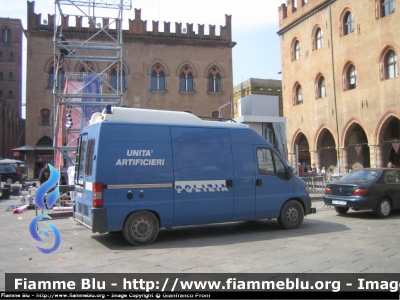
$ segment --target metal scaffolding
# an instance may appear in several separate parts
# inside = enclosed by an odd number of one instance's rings
[[[122,30],[123,10],[130,10],[132,6],[132,0],[55,0],[54,31],[54,83],[53,87],[54,111],[55,120],[53,145],[55,150],[55,163],[59,170],[62,166],[62,158],[73,164],[73,153],[76,148],[76,141],[82,129],[90,118],[93,112],[101,110],[108,104],[115,106],[121,106],[123,102],[123,93],[126,88],[123,66],[123,49]],[[68,37],[71,30],[67,23],[70,17],[75,17],[76,22],[88,21],[89,27],[83,27],[74,33],[75,40]],[[65,65],[75,63],[78,67],[79,72],[64,72]],[[105,12],[105,16],[99,16]],[[115,30],[110,28],[115,26]],[[97,23],[99,19],[103,20]]]

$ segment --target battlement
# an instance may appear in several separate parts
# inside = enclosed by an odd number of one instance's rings
[[[204,24],[198,24],[197,33],[194,29],[193,23],[187,23],[185,32],[182,27],[182,23],[175,22],[175,32],[171,32],[170,22],[164,22],[164,30],[159,32],[159,21],[152,21],[152,30],[148,31],[147,28],[147,21],[141,19],[141,9],[135,9],[135,17],[133,20],[129,19],[129,29],[122,29],[123,35],[127,35],[149,37],[186,39],[219,41],[228,42],[232,42],[231,19],[231,15],[225,15],[225,26],[220,26],[220,35],[216,36],[215,25],[209,25],[209,35],[204,34]],[[99,29],[96,28],[95,24],[101,23],[104,30],[111,34],[115,33],[119,30],[118,26],[118,22],[116,22],[116,29],[110,29],[107,25],[114,20],[107,18],[96,18],[90,21],[88,28],[82,26],[83,18],[78,16],[67,16],[62,16],[61,25],[63,32],[78,33],[96,33]],[[28,7],[27,11],[28,17],[28,24],[27,29],[30,31],[53,31],[54,25],[55,15],[48,14],[48,24],[42,24],[42,15],[34,12],[35,1],[27,2]],[[69,26],[69,18],[75,18],[75,26]]]
[[[280,30],[278,34],[282,33],[293,26],[295,23],[305,19],[316,13],[318,11],[327,7],[337,0],[308,0],[306,1],[302,0],[287,0],[285,5],[284,3],[278,8],[279,16],[279,22]]]

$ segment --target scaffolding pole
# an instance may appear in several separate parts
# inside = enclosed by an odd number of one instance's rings
[[[122,106],[124,90],[123,43],[123,31],[122,27],[123,11],[132,9],[132,0],[55,0],[53,37],[54,51],[54,80],[53,89],[54,127],[53,142],[55,162],[56,166],[61,173],[64,166],[64,159],[69,165],[74,164],[73,153],[76,148],[77,138],[94,111],[100,111],[108,104],[115,106]],[[78,30],[71,35],[71,29],[68,25],[69,17],[74,17],[82,22],[87,19],[89,27]],[[107,19],[107,22],[97,22],[98,18]],[[116,29],[110,29],[111,24],[115,24]],[[105,17],[99,17],[100,13],[105,13]],[[68,72],[68,70],[79,70],[79,72]]]

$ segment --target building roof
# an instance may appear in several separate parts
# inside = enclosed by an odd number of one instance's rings
[[[43,150],[53,151],[54,149],[54,147],[52,146],[22,146],[22,147],[11,149],[14,151],[45,151]]]
[[[253,86],[263,87],[270,88],[281,89],[282,85],[282,81],[277,79],[263,79],[255,78],[251,78],[235,86],[234,87],[234,93],[239,91],[245,88]]]

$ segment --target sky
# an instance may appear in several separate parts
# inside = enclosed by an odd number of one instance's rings
[[[203,0],[199,1],[189,0],[132,0],[132,10],[123,10],[123,18],[126,25],[128,19],[134,19],[134,8],[141,9],[141,20],[147,20],[147,30],[152,30],[152,21],[159,21],[160,31],[163,31],[163,21],[171,22],[171,32],[175,29],[175,22],[182,23],[182,27],[188,23],[193,23],[193,29],[197,31],[197,24],[205,24],[205,34],[208,34],[208,25],[216,25],[216,34],[219,35],[219,26],[225,26],[225,14],[232,15],[232,40],[238,44],[232,49],[233,59],[233,84],[236,85],[250,78],[271,79],[281,79],[281,66],[279,37],[276,33],[279,29],[278,7],[286,0],[249,0],[245,1],[221,0]],[[11,0],[9,5],[2,5],[0,12],[0,17],[21,19],[24,28],[26,28],[27,0]],[[47,14],[59,14],[59,10],[55,8],[54,0],[35,0],[35,13],[42,13],[42,20],[47,19]],[[117,15],[118,10],[108,9],[107,12],[97,9],[95,15],[100,17]],[[62,5],[63,14],[74,14],[76,11],[73,6]],[[101,0],[106,3],[115,2],[115,0]],[[24,46],[24,54],[26,54],[26,46]],[[23,94],[26,92],[23,87]]]

